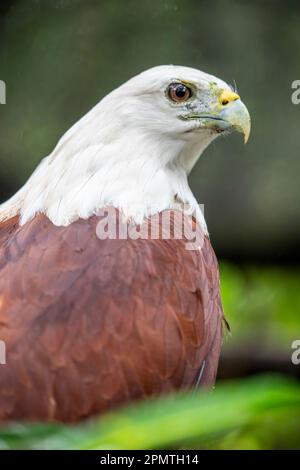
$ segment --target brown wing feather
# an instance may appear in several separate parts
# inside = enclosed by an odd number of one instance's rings
[[[131,400],[163,393],[196,384],[204,360],[203,383],[211,386],[214,382],[218,363],[221,340],[221,326],[223,315],[220,299],[218,265],[209,240],[205,236],[203,248],[198,252],[186,250],[184,240],[99,240],[96,235],[96,227],[99,220],[96,216],[86,221],[80,220],[67,227],[56,227],[44,216],[40,215],[23,227],[18,227],[17,218],[0,226],[0,339],[7,343],[7,364],[0,367],[0,420],[50,420],[75,421]]]

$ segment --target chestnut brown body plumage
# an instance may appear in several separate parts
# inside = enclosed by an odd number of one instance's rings
[[[177,389],[194,387],[199,379],[200,385],[211,386],[215,381],[221,343],[223,314],[220,299],[218,265],[209,239],[204,235],[202,250],[186,250],[185,240],[99,240],[96,235],[97,217],[78,221],[67,227],[55,227],[44,215],[40,215],[20,228],[17,217],[0,225],[0,337],[7,345],[7,365],[0,367],[0,420],[56,420],[73,422],[132,400],[164,393]]]

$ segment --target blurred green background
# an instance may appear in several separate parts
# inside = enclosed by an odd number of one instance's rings
[[[4,201],[22,185],[40,160],[52,150],[60,136],[104,95],[133,75],[154,65],[171,63],[197,67],[236,85],[252,116],[253,129],[249,143],[245,148],[239,136],[234,135],[213,143],[198,162],[191,176],[191,184],[199,202],[205,204],[205,213],[214,247],[221,262],[222,295],[226,314],[232,329],[232,336],[226,338],[219,372],[219,379],[238,379],[245,395],[244,377],[264,372],[275,372],[300,378],[300,367],[291,363],[291,343],[300,337],[300,253],[299,249],[300,223],[300,142],[299,135],[300,107],[291,103],[292,82],[300,78],[300,2],[291,0],[244,0],[161,0],[50,0],[11,0],[0,3],[0,78],[7,84],[7,105],[0,105],[0,201]],[[266,419],[265,429],[255,417],[260,437],[249,429],[245,436],[239,427],[233,429],[236,442],[227,434],[215,447],[279,447],[289,444],[300,447],[300,430],[296,441],[291,438],[300,404],[293,400],[293,406],[287,405],[282,420],[293,427],[286,437],[280,435],[278,417]],[[259,378],[250,383],[254,395],[264,389]],[[217,399],[224,400],[222,384]],[[185,442],[182,436],[168,443]],[[182,406],[194,406],[183,399]],[[283,377],[283,388],[287,386]]]

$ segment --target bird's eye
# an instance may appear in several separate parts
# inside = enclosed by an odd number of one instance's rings
[[[169,88],[168,93],[171,100],[175,102],[183,102],[187,100],[191,97],[192,93],[191,89],[189,88],[185,85],[181,83],[174,83],[169,86]]]

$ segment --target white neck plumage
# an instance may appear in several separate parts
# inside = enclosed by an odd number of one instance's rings
[[[112,206],[120,209],[125,217],[139,224],[146,217],[167,209],[178,209],[181,203],[188,205],[191,211],[195,213],[199,224],[207,232],[205,221],[201,211],[188,185],[187,176],[201,153],[214,138],[210,132],[195,135],[195,139],[177,138],[152,129],[151,133],[139,121],[133,126],[117,116],[118,112],[114,103],[114,114],[105,111],[111,109],[110,94],[71,128],[61,139],[52,153],[42,161],[34,173],[20,191],[8,201],[0,207],[0,221],[20,214],[20,223],[24,224],[33,218],[39,212],[44,213],[55,225],[66,226],[80,218],[86,219],[103,207]]]

